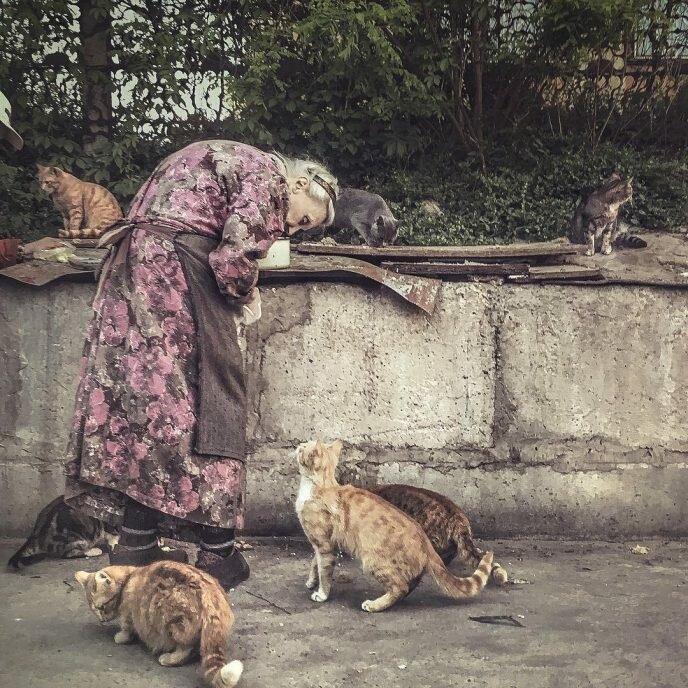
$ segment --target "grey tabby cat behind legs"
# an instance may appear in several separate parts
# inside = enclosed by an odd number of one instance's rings
[[[42,509],[37,518],[33,530],[25,542],[7,563],[8,567],[16,569],[33,564],[47,557],[56,558],[75,558],[97,556],[101,555],[116,542],[117,536],[109,532],[101,521],[73,509],[66,505],[63,496],[59,496]]]
[[[398,221],[393,215],[387,204],[381,196],[367,191],[349,188],[344,188],[340,193],[335,206],[335,217],[331,228],[336,231],[347,230],[353,230],[359,234],[368,246],[379,247],[391,244],[396,240]]]

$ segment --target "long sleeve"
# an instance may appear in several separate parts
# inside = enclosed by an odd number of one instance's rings
[[[283,233],[286,208],[286,186],[283,179],[265,170],[252,173],[241,180],[240,188],[235,194],[236,200],[231,204],[229,214],[223,228],[222,239],[218,247],[209,254],[209,262],[221,292],[232,298],[245,301],[258,279],[258,267],[255,260],[264,257],[272,244]]]

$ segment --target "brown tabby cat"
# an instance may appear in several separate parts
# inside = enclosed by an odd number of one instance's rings
[[[38,165],[38,173],[41,189],[50,196],[63,217],[64,229],[59,231],[58,235],[63,238],[98,238],[105,228],[123,217],[122,211],[115,197],[105,188],[97,184],[82,181],[70,174],[56,167],[46,167]]]
[[[371,573],[385,588],[385,593],[377,599],[363,601],[362,609],[371,612],[383,611],[405,597],[417,585],[424,573],[430,572],[439,587],[450,597],[459,598],[476,595],[483,589],[491,571],[492,553],[486,553],[474,574],[467,578],[458,578],[449,573],[420,526],[405,514],[379,497],[365,490],[348,485],[340,487],[335,478],[335,471],[343,444],[339,440],[327,446],[318,440],[300,445],[295,452],[301,479],[296,505],[296,510],[305,533],[315,551],[306,585],[310,589],[319,586],[310,598],[317,602],[324,602],[329,598],[337,546],[360,560],[364,570]]]
[[[154,653],[159,654],[159,663],[164,666],[177,666],[185,664],[194,653],[199,650],[205,679],[212,688],[235,687],[243,671],[243,664],[237,660],[226,663],[225,645],[233,624],[233,612],[224,591],[212,576],[189,565],[170,561],[160,561],[144,567],[122,566],[110,566],[94,573],[80,571],[75,574],[76,580],[84,587],[89,606],[102,623],[118,618],[121,630],[114,635],[116,644],[130,643],[136,637]]]
[[[467,516],[455,503],[445,496],[433,491],[408,485],[392,484],[368,488],[372,493],[381,497],[414,519],[422,528],[446,566],[459,554],[459,559],[474,568],[478,566],[485,553],[477,547],[473,540],[471,527]],[[498,563],[494,561],[491,574],[494,581],[501,585],[506,583],[508,579],[507,571]]]

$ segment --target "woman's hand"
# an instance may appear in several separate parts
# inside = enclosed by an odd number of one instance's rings
[[[250,325],[258,321],[262,314],[262,310],[260,293],[258,288],[254,287],[251,291],[247,302],[243,304],[244,324],[246,325]]]

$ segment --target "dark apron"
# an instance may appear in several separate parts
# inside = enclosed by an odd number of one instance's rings
[[[127,260],[132,229],[142,230],[172,241],[181,263],[189,289],[197,336],[198,369],[196,417],[197,421],[194,443],[196,454],[227,457],[245,461],[247,408],[244,363],[237,332],[237,318],[241,317],[242,306],[223,295],[220,291],[208,261],[209,253],[218,247],[218,239],[189,233],[179,232],[154,224],[129,224],[115,229],[103,236],[100,245],[114,245],[102,271],[107,274],[118,262]]]

